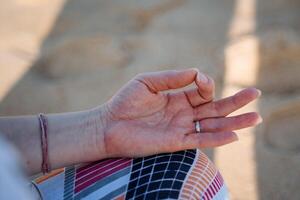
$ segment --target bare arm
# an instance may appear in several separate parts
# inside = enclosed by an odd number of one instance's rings
[[[51,114],[47,115],[48,125],[48,141],[49,159],[52,169],[70,165],[73,164],[101,159],[105,157],[105,146],[98,145],[96,141],[103,141],[103,139],[96,137],[102,137],[104,128],[105,121],[103,120],[101,107],[95,109],[86,111],[58,114]],[[37,116],[21,116],[17,117],[0,117],[0,130],[20,151],[27,170],[30,174],[40,172],[42,159],[40,132],[40,126]]]
[[[231,113],[246,105],[260,96],[260,91],[254,88],[247,88],[231,96],[214,102],[214,81],[209,77],[201,73],[196,69],[179,70],[175,70],[140,74],[130,81],[105,104],[94,109],[80,112],[47,115],[48,121],[48,144],[49,158],[52,169],[78,163],[96,160],[111,157],[130,157],[145,156],[165,152],[172,152],[185,149],[214,147],[224,145],[237,140],[239,136],[233,131],[256,125],[261,122],[261,117],[257,112],[245,113],[241,115],[226,117]],[[13,117],[6,117],[0,118],[0,129],[19,150],[23,156],[27,170],[32,174],[40,171],[42,159],[39,122],[36,116]],[[197,87],[173,93],[165,93],[166,90],[182,88],[194,82]],[[195,132],[195,121],[199,121],[201,125],[201,134]]]

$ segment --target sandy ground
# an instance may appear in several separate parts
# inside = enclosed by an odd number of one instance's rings
[[[228,185],[232,199],[299,199],[300,193],[300,25],[300,3],[296,0],[278,0],[274,1],[262,0],[193,0],[134,1],[124,0],[103,1],[95,0],[51,0],[7,0],[1,2],[0,13],[1,26],[0,31],[0,115],[30,114],[41,112],[61,112],[85,109],[103,103],[134,75],[140,72],[195,67],[210,75],[217,81],[217,97],[227,96],[246,86],[256,86],[263,91],[263,97],[243,110],[256,110],[262,113],[265,122],[257,128],[239,131],[240,139],[238,143],[206,151],[223,174]]]

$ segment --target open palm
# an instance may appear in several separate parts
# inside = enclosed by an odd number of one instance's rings
[[[107,153],[110,157],[119,156],[127,156],[132,157],[143,156],[165,152],[171,152],[186,149],[212,147],[226,144],[237,140],[237,136],[233,131],[239,129],[255,125],[261,121],[260,116],[256,113],[246,113],[238,116],[230,117],[225,117],[230,113],[242,107],[258,97],[260,92],[254,88],[248,88],[241,91],[233,96],[216,101],[213,101],[214,91],[214,83],[211,78],[199,72],[195,69],[189,69],[180,71],[168,71],[148,73],[138,75],[127,84],[105,105],[105,109],[107,118],[107,125],[105,135],[105,144]],[[194,82],[197,87],[174,92],[170,92],[167,90],[182,88]],[[201,127],[201,133],[195,133],[194,121],[200,121]]]

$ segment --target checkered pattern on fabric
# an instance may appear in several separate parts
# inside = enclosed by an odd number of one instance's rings
[[[170,198],[177,199],[187,174],[188,173],[195,158],[196,152],[195,150],[189,150],[173,153],[167,154],[163,154],[142,158],[134,159],[132,168],[131,172],[130,181],[127,190],[126,199],[161,199]]]
[[[220,174],[216,169],[211,161],[199,150],[186,150],[177,152],[161,154],[141,158],[131,159],[123,158],[111,159],[107,159],[83,165],[72,166],[54,171],[48,175],[40,177],[34,181],[40,193],[45,200],[58,199],[72,200],[83,199],[91,200],[98,199],[114,199],[118,200],[131,199],[143,200],[162,199],[197,199],[211,200],[209,199],[219,200],[228,199],[228,191]]]

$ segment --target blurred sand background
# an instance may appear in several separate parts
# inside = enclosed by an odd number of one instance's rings
[[[104,102],[132,77],[139,72],[196,67],[213,77],[216,81],[218,97],[227,96],[246,86],[256,86],[264,92],[262,97],[244,110],[256,110],[262,113],[265,122],[256,128],[239,131],[240,142],[206,151],[222,173],[228,185],[232,199],[250,200],[261,199],[300,199],[300,9],[300,1],[294,0],[158,0],[149,1],[143,0],[113,0],[109,1],[93,0],[3,0],[0,7],[0,115],[34,114],[40,112],[59,112],[72,111],[90,108]]]

